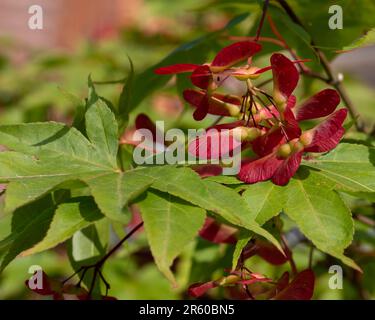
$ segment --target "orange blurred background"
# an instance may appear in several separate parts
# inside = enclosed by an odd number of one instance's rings
[[[57,47],[72,48],[83,39],[92,38],[108,37],[116,33],[121,27],[125,27],[134,23],[137,17],[137,13],[142,5],[143,0],[59,0],[0,0],[0,36],[6,36],[26,45],[35,48],[46,48]],[[28,25],[28,21],[32,15],[28,13],[31,5],[38,5],[42,7],[43,11],[43,30],[31,30]]]

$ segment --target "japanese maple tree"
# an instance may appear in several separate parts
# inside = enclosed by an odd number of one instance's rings
[[[322,273],[322,267],[314,263],[313,250],[358,274],[362,271],[360,261],[352,248],[355,225],[348,201],[355,198],[372,203],[375,191],[374,151],[369,132],[344,89],[345,83],[331,70],[329,54],[314,42],[312,33],[304,50],[289,41],[288,30],[280,29],[280,19],[303,35],[312,32],[299,17],[294,1],[260,1],[257,22],[248,36],[231,36],[231,28],[242,20],[233,20],[224,28],[176,50],[163,60],[142,73],[134,73],[133,63],[116,106],[98,93],[98,83],[89,78],[89,95],[77,110],[72,126],[58,122],[37,122],[0,126],[0,144],[6,149],[0,153],[0,181],[5,184],[5,216],[1,217],[0,272],[19,255],[29,255],[51,249],[64,242],[74,272],[64,279],[56,279],[43,272],[44,288],[30,288],[38,294],[56,299],[111,299],[111,279],[105,275],[105,264],[125,244],[145,235],[156,266],[173,286],[182,288],[184,295],[192,297],[207,297],[221,289],[224,297],[235,299],[268,299],[283,300],[312,298],[318,273]],[[178,97],[186,102],[186,113],[195,127],[205,129],[205,133],[183,146],[189,154],[208,163],[191,164],[187,162],[171,165],[137,165],[133,160],[133,153],[140,143],[131,137],[135,130],[148,129],[152,134],[150,153],[156,157],[159,149],[163,154],[172,143],[163,141],[162,145],[154,138],[164,134],[153,121],[152,112],[137,109],[143,99],[167,85],[177,87]],[[200,247],[225,248],[226,258],[221,261],[204,261],[206,270],[193,274],[194,266],[200,263],[193,257]],[[223,176],[223,155],[240,151],[242,161],[238,175]],[[178,262],[188,259],[193,271],[184,283],[176,274]],[[309,85],[307,79],[323,82],[321,87],[308,96],[299,94]],[[125,232],[116,244],[108,242],[115,226]],[[227,133],[239,143],[223,146],[224,137]],[[301,259],[296,247],[301,244],[310,251]],[[256,261],[271,266],[275,272],[257,267]],[[347,139],[348,132],[354,132],[366,138]],[[86,250],[83,243],[88,243],[94,254]],[[221,49],[210,42],[214,37]]]

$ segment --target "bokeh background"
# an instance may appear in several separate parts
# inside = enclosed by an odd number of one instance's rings
[[[158,62],[178,46],[211,32],[222,29],[228,22],[248,8],[241,4],[235,8],[222,5],[212,5],[212,1],[196,0],[29,0],[0,0],[0,124],[52,120],[70,123],[76,106],[73,96],[84,98],[87,94],[87,78],[90,73],[94,81],[122,80],[129,71],[129,57],[133,60],[135,71],[139,73]],[[141,233],[108,262],[105,273],[112,286],[110,294],[122,299],[175,299],[185,297],[186,285],[194,280],[199,280],[200,270],[208,268],[214,278],[224,266],[230,265],[230,250],[222,245],[210,246],[203,240],[198,240],[181,257],[175,267],[180,287],[174,290],[153,265],[143,234]],[[375,47],[368,47],[337,55],[333,63],[334,70],[343,73],[350,96],[358,108],[368,127],[375,123],[375,57]],[[24,281],[29,277],[28,270],[31,265],[40,265],[51,275],[63,278],[72,272],[63,244],[53,250],[30,257],[18,257],[0,276],[0,299],[39,299],[24,287]],[[155,119],[168,119],[173,122],[177,117],[183,117],[186,127],[193,126],[190,114],[185,112],[183,103],[169,86],[165,89],[156,91],[142,101],[137,111],[145,111]],[[317,283],[315,298],[327,299],[359,298],[361,294],[350,281],[345,282],[343,290],[327,290],[328,275],[324,267]],[[374,251],[372,246],[369,262],[365,267],[363,282],[368,299],[375,296],[375,274]],[[27,23],[30,16],[27,9],[34,4],[42,6],[44,13],[44,30],[30,30]],[[115,104],[121,91],[121,84],[97,84],[97,91]],[[276,271],[269,265],[255,257],[252,263],[255,271],[272,276]],[[296,248],[296,260],[305,265],[309,247]],[[254,18],[238,27],[237,34],[247,33]],[[123,231],[120,227],[113,231],[113,243]],[[366,234],[374,244],[375,230],[371,235]]]

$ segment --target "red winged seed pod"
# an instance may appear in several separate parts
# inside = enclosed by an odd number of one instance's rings
[[[159,68],[154,71],[158,74],[174,74],[186,72],[191,72],[191,80],[194,85],[203,90],[199,92],[203,95],[199,99],[199,103],[195,104],[197,108],[193,115],[196,121],[202,120],[209,112],[209,107],[212,103],[211,94],[224,79],[233,76],[237,78],[254,78],[258,76],[262,70],[251,66],[248,63],[246,66],[239,68],[234,68],[233,66],[240,62],[247,60],[250,62],[252,56],[261,50],[261,45],[255,42],[247,41],[243,41],[234,43],[220,50],[211,63],[201,65],[191,64],[177,64]],[[213,99],[220,101],[220,97],[216,95]],[[221,102],[225,103],[225,100]]]
[[[242,151],[249,148],[254,152],[256,156],[242,161],[241,169],[238,175],[239,179],[250,184],[271,179],[276,185],[285,185],[296,172],[305,153],[315,152],[319,153],[329,151],[336,147],[344,134],[343,124],[347,115],[347,109],[335,110],[340,102],[340,98],[337,92],[331,89],[322,90],[295,108],[296,98],[293,93],[299,82],[299,73],[295,65],[296,61],[292,61],[282,54],[278,53],[272,54],[269,67],[259,68],[249,64],[251,57],[261,49],[260,45],[254,42],[246,41],[235,43],[222,49],[216,56],[212,63],[203,65],[181,64],[160,68],[155,71],[159,74],[165,74],[185,72],[192,72],[191,77],[192,83],[201,89],[188,89],[184,91],[183,96],[186,101],[195,108],[194,118],[199,121],[209,114],[237,119],[233,122],[214,126],[207,129],[206,133],[190,143],[188,147],[189,152],[198,158],[211,160],[218,159],[234,149],[236,144],[230,143],[225,147],[223,143],[225,133],[234,136],[239,142]],[[239,96],[215,92],[220,77],[232,77],[246,82],[247,90],[243,96]],[[273,80],[273,90],[272,95],[253,85],[252,80],[268,70],[272,70]],[[311,129],[303,132],[300,127],[300,121],[324,118],[321,122]],[[248,63],[244,66],[234,66],[247,59]]]
[[[277,185],[285,185],[295,173],[299,167],[304,152],[327,152],[336,147],[344,133],[343,123],[347,115],[347,110],[343,108],[333,113],[341,99],[335,90],[327,89],[320,92],[309,99],[298,108],[294,108],[295,100],[292,94],[298,82],[298,71],[290,60],[280,54],[274,54],[271,58],[274,84],[273,99],[281,121],[278,126],[271,127],[266,134],[254,141],[253,146],[253,151],[258,154],[258,158],[244,161],[239,174],[239,179],[247,183],[254,183],[270,179]],[[302,133],[298,123],[301,121],[319,118],[329,116],[315,127]]]

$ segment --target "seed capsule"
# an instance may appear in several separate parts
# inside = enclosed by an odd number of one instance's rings
[[[292,152],[292,148],[290,144],[288,143],[287,143],[280,146],[277,151],[277,155],[282,158],[287,158]]]
[[[262,133],[262,131],[256,128],[252,127],[239,127],[234,129],[234,137],[238,140],[242,142],[249,142],[254,140],[259,137]]]
[[[313,133],[310,129],[309,131],[304,132],[300,137],[299,141],[301,142],[303,146],[307,146],[307,145],[311,144],[311,143],[313,139]]]

